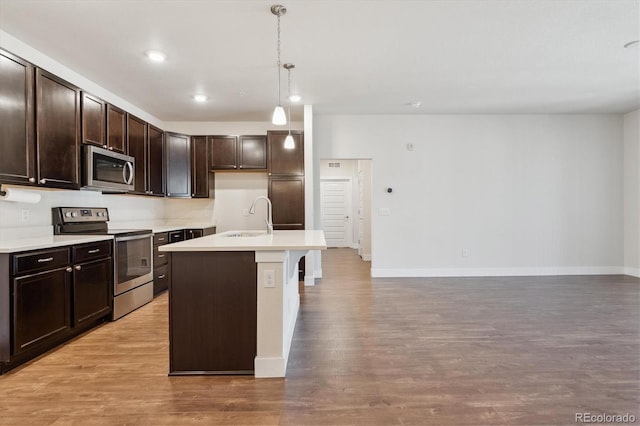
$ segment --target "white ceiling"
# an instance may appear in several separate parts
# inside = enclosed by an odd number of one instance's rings
[[[163,121],[269,121],[276,98],[276,18],[269,10],[272,4],[281,3],[289,10],[282,20],[282,61],[296,64],[291,85],[318,114],[334,114],[622,113],[640,108],[640,47],[622,48],[625,43],[640,38],[640,0],[271,0],[0,0],[0,29],[44,53]],[[142,53],[151,48],[165,51],[169,61],[160,65],[150,63]],[[206,104],[195,104],[189,97],[199,91],[211,97]],[[407,106],[411,101],[422,101],[422,108]],[[283,91],[286,95],[286,72],[282,74]],[[300,106],[293,108],[296,117],[301,118]]]

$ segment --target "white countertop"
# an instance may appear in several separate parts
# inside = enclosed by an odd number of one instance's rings
[[[323,250],[327,248],[323,230],[278,230],[269,235],[263,232],[255,236],[228,236],[232,234],[257,233],[261,231],[231,231],[165,245],[159,247],[159,251],[174,252],[205,251],[270,251],[293,250]]]
[[[131,221],[109,222],[109,229],[151,229],[153,233],[158,233],[184,229],[203,229],[217,226],[216,225],[215,221],[195,221],[186,219],[184,220],[156,221]]]
[[[0,241],[0,253],[9,253],[58,247],[70,245],[94,242],[99,241],[110,240],[114,237],[110,235],[52,235],[39,237],[8,240]]]

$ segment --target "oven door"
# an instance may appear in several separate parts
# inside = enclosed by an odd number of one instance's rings
[[[152,266],[152,234],[143,234],[145,235],[125,236],[116,236],[114,240],[115,247],[114,254],[114,295],[118,295],[153,280]]]

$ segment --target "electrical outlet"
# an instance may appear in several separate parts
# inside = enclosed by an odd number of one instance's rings
[[[29,219],[29,217],[30,211],[25,209],[23,210],[21,210],[21,221],[24,222],[28,221]]]
[[[390,209],[388,208],[379,208],[379,215],[382,216],[390,216],[391,214]]]
[[[466,258],[469,257],[469,249],[467,248],[463,248],[462,251],[462,257]]]
[[[264,273],[264,287],[267,288],[275,288],[275,271],[273,270],[265,270]]]
[[[245,209],[244,208],[243,213],[244,216],[248,216],[249,214],[249,209]]]

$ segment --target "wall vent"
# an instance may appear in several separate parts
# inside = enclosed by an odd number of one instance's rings
[[[340,162],[329,162],[328,165],[328,167],[333,168],[340,168],[341,164]]]

